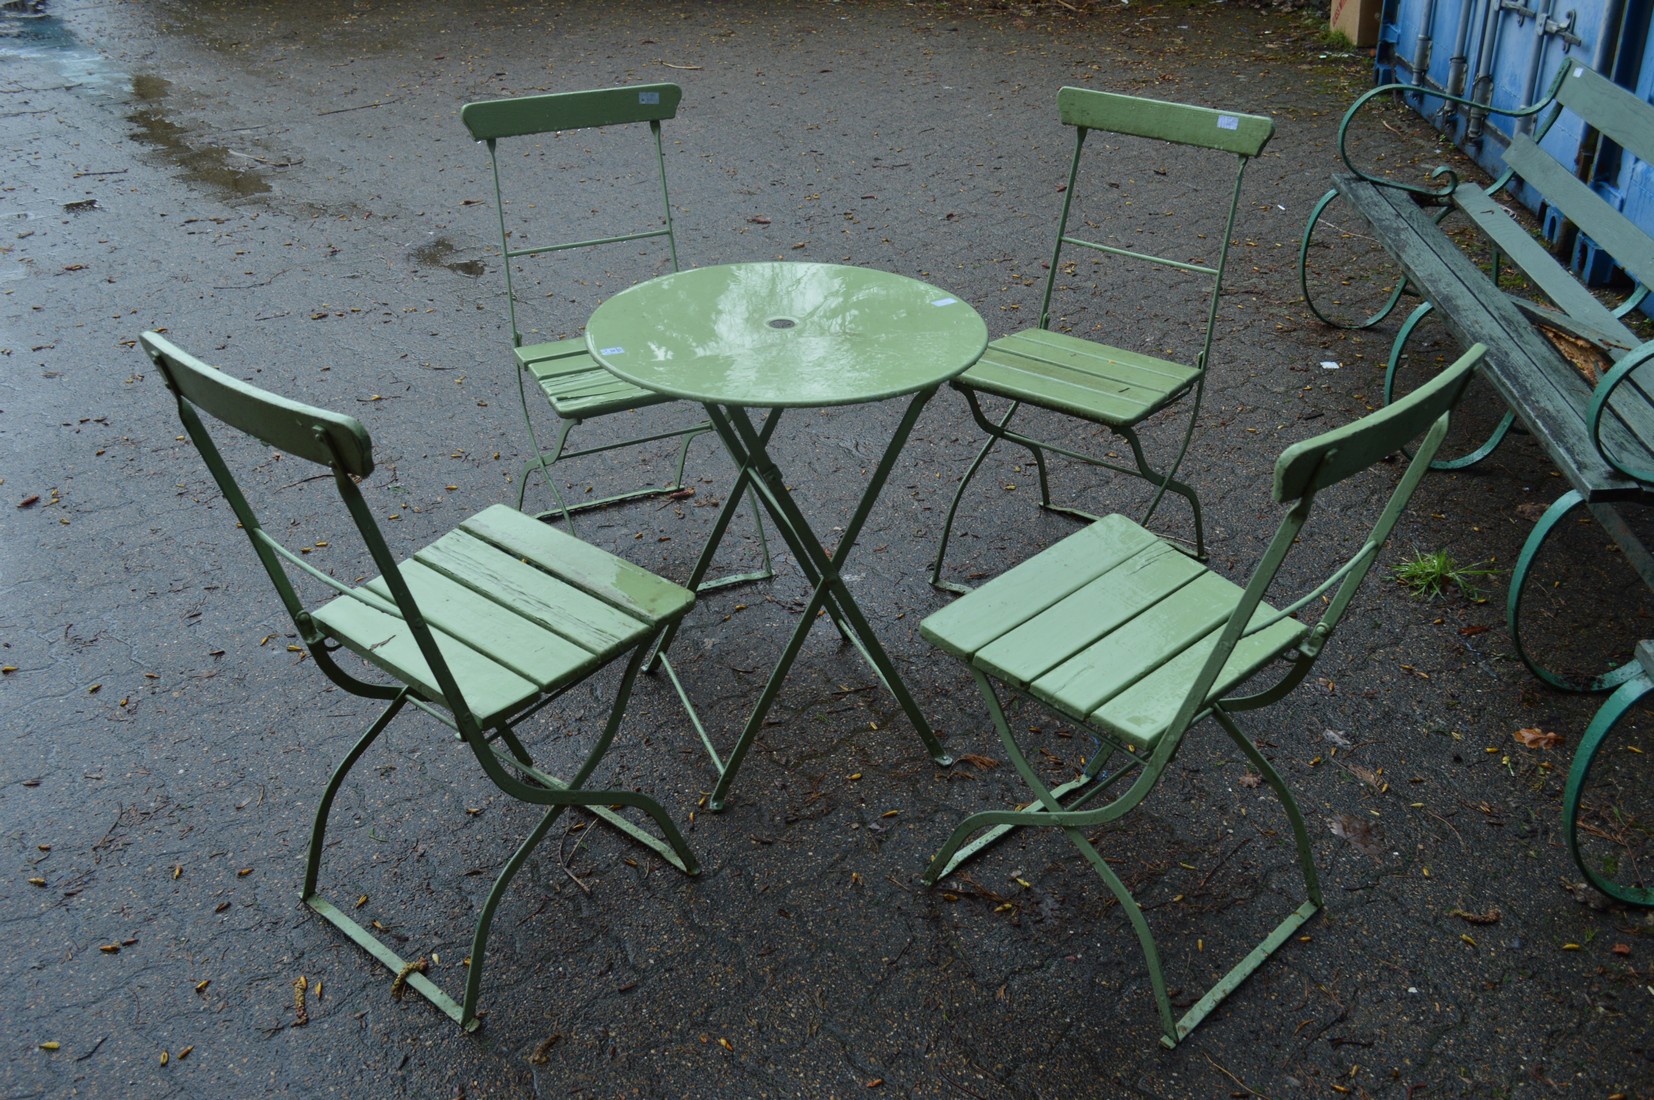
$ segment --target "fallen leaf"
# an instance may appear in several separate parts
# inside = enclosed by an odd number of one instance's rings
[[[553,1033],[538,1043],[528,1058],[530,1063],[537,1065],[545,1065],[549,1063],[549,1052],[562,1038],[561,1033]]]
[[[1328,825],[1333,834],[1347,840],[1375,861],[1381,861],[1383,850],[1383,841],[1376,828],[1371,821],[1349,815],[1339,815],[1328,820]]]
[[[1502,918],[1502,912],[1497,908],[1492,908],[1483,913],[1473,913],[1457,908],[1448,911],[1448,916],[1458,917],[1473,925],[1489,925],[1499,922]]]
[[[1383,782],[1379,776],[1374,770],[1358,765],[1348,765],[1347,771],[1375,791],[1379,791],[1383,787]]]
[[[1248,789],[1255,789],[1261,786],[1263,779],[1261,774],[1249,771],[1242,774],[1237,780],[1237,784],[1242,787]]]
[[[1562,740],[1561,736],[1554,732],[1544,732],[1535,727],[1516,730],[1514,735],[1517,741],[1524,746],[1531,749],[1548,749],[1553,748],[1561,744]]]

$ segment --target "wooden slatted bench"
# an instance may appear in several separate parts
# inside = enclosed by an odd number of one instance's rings
[[[1541,444],[1571,487],[1535,524],[1512,573],[1507,609],[1512,638],[1529,669],[1556,687],[1572,690],[1621,689],[1603,713],[1617,716],[1654,687],[1654,655],[1647,670],[1635,659],[1600,677],[1567,676],[1547,669],[1522,646],[1519,614],[1531,564],[1549,534],[1574,510],[1584,508],[1610,533],[1646,583],[1654,589],[1654,559],[1618,511],[1621,504],[1654,500],[1654,367],[1654,340],[1642,340],[1624,320],[1654,286],[1654,240],[1541,145],[1544,135],[1559,116],[1569,111],[1613,147],[1654,164],[1654,106],[1581,65],[1562,72],[1545,100],[1516,114],[1542,118],[1532,134],[1517,133],[1503,156],[1507,171],[1486,188],[1461,184],[1447,172],[1448,185],[1438,191],[1374,177],[1358,170],[1333,176],[1335,191],[1373,229],[1373,236],[1406,274],[1406,289],[1424,300],[1401,330],[1392,354],[1391,372],[1417,320],[1432,312],[1465,344],[1483,343],[1489,349],[1481,370],[1511,411]],[[1517,178],[1539,191],[1549,209],[1610,255],[1635,285],[1616,309],[1604,304],[1511,215],[1496,196]],[[1482,270],[1442,229],[1443,206],[1467,220],[1495,249],[1494,274]],[[1599,356],[1603,369],[1588,376],[1539,329],[1551,329]],[[1574,837],[1579,787],[1601,735],[1576,752],[1567,821],[1570,842]],[[1531,298],[1507,292],[1495,282],[1500,268],[1509,265],[1537,292]],[[1626,897],[1579,860],[1582,871],[1607,892]],[[1345,117],[1340,144],[1355,113],[1382,89],[1364,95]],[[1503,423],[1493,439],[1459,465],[1487,454],[1503,434]],[[1324,198],[1305,234],[1305,255],[1320,212]],[[1654,890],[1627,899],[1651,902]]]

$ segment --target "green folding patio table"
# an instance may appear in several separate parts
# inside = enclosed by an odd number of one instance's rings
[[[986,323],[970,305],[935,286],[897,274],[847,266],[810,263],[763,262],[715,266],[670,274],[627,289],[600,305],[587,324],[587,342],[596,361],[627,382],[674,397],[701,402],[739,470],[689,582],[691,590],[703,579],[745,488],[752,485],[812,587],[811,598],[728,757],[721,757],[664,654],[676,632],[669,630],[660,643],[659,656],[684,702],[720,776],[708,804],[718,811],[814,620],[824,609],[845,640],[855,645],[899,702],[933,759],[944,765],[951,762],[841,578],[846,560],[926,401],[942,384],[975,364],[987,345]],[[910,400],[834,550],[825,549],[790,493],[768,449],[786,409],[861,404],[906,396]],[[748,412],[769,410],[758,424]]]

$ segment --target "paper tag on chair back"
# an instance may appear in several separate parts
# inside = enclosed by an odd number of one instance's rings
[[[1440,446],[1449,415],[1484,350],[1478,345],[1434,380],[1393,406],[1285,450],[1275,465],[1274,498],[1289,509],[1245,588],[1224,578],[1121,515],[1108,516],[977,589],[921,623],[921,633],[933,644],[966,662],[981,691],[1004,748],[1033,797],[1023,809],[973,813],[953,832],[924,875],[931,885],[1018,826],[1061,829],[1116,898],[1133,926],[1148,965],[1165,1044],[1173,1046],[1323,905],[1302,816],[1279,774],[1235,721],[1234,714],[1281,700],[1307,676]],[[1097,829],[1134,809],[1156,787],[1187,731],[1209,717],[1224,730],[1281,799],[1293,834],[1308,897],[1185,1013],[1175,1018],[1155,942],[1133,894],[1098,850]],[[1266,600],[1283,563],[1312,532],[1305,529],[1319,492],[1415,444],[1414,457],[1362,543],[1317,586],[1279,607]],[[1010,728],[995,680],[1008,692],[1092,730],[1100,746],[1075,780],[1052,787],[1040,776]],[[1243,696],[1232,693],[1283,658],[1286,668],[1270,686]]]

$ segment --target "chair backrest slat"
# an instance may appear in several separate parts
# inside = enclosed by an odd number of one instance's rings
[[[1216,326],[1217,309],[1247,161],[1263,151],[1275,128],[1271,118],[1074,87],[1063,87],[1057,95],[1061,123],[1075,128],[1074,152],[1059,221],[1057,242],[1048,270],[1040,317],[1041,328],[1051,325],[1051,304],[1066,245],[1080,246],[1173,268],[1212,279],[1201,343],[1187,362],[1203,371],[1208,358]],[[1171,143],[1231,154],[1236,158],[1228,208],[1221,232],[1214,233],[1217,255],[1213,263],[1191,262],[1187,257],[1127,249],[1083,237],[1069,229],[1088,134],[1097,131]]]
[[[1274,132],[1274,123],[1269,117],[1229,112],[1198,106],[1065,86],[1058,93],[1059,111],[1063,124],[1223,151],[1250,158],[1260,154]]]
[[[1274,496],[1281,504],[1308,497],[1398,451],[1411,441],[1424,435],[1434,422],[1453,408],[1469,381],[1472,371],[1486,349],[1478,344],[1455,363],[1406,397],[1357,421],[1288,447],[1275,465]]]
[[[672,82],[576,92],[560,93],[469,103],[461,109],[461,119],[477,141],[492,141],[501,138],[642,122],[657,122],[675,117],[682,95],[682,88]]]
[[[1180,735],[1206,709],[1208,696],[1240,639],[1254,627],[1254,615],[1267,596],[1283,563],[1297,546],[1318,492],[1414,443],[1414,456],[1364,542],[1315,591],[1320,592],[1336,582],[1336,591],[1324,607],[1292,683],[1304,676],[1356,593],[1433,458],[1445,433],[1449,414],[1462,395],[1486,348],[1477,344],[1441,374],[1396,403],[1349,424],[1289,447],[1276,463],[1275,496],[1279,502],[1293,502],[1178,712],[1170,728],[1175,732],[1156,752],[1162,760],[1174,750]]]
[[[347,473],[366,478],[373,470],[372,445],[365,428],[353,418],[286,399],[235,379],[180,349],[160,335],[150,332],[141,335],[142,347],[161,370],[173,392],[220,421],[296,457],[327,466],[339,463]]]
[[[475,139],[487,144],[493,178],[508,315],[514,347],[522,347],[526,339],[516,313],[518,295],[513,272],[515,259],[654,237],[665,237],[673,272],[679,265],[661,134],[661,121],[675,117],[683,90],[673,83],[657,83],[476,102],[462,107],[461,119]],[[508,226],[504,183],[502,170],[498,139],[647,122],[651,135],[660,204],[658,222],[634,232],[623,232],[587,239],[550,236],[542,239],[537,230],[527,241]],[[554,233],[558,223],[548,218],[545,228]]]
[[[325,586],[404,620],[459,729],[475,729],[475,719],[356,483],[373,472],[372,443],[364,427],[352,417],[296,402],[225,374],[182,350],[157,333],[147,331],[139,340],[162,372],[177,401],[181,421],[233,511],[316,662],[326,675],[351,690],[381,692],[344,672],[330,659],[322,634],[295,587],[289,568],[315,578]],[[392,599],[388,602],[327,576],[265,530],[200,414],[289,454],[328,467],[334,485]]]

